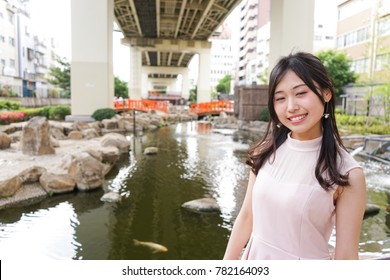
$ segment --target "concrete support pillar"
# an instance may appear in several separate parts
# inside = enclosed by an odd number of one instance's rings
[[[113,107],[114,86],[112,48],[112,40],[114,13],[114,0],[71,0],[71,29],[72,49],[71,72],[71,110],[73,116],[90,116],[96,109]]]
[[[130,47],[130,77],[128,87],[129,98],[131,99],[140,100],[142,97],[142,86],[144,82],[144,78],[142,72],[142,53],[139,47]]]
[[[141,85],[140,92],[141,98],[147,98],[148,96],[148,83],[149,79],[148,74],[145,70],[144,67],[141,67]]]
[[[188,99],[189,98],[190,82],[189,75],[189,71],[188,69],[185,71],[183,71],[182,76],[182,94],[181,94],[184,99]]]
[[[272,0],[270,10],[271,16],[270,21],[271,21],[270,52],[270,57],[269,61],[270,65],[270,69],[272,69],[280,57],[290,54],[293,50],[295,52],[300,51],[313,52],[314,20],[314,16],[315,0]]]
[[[199,53],[199,69],[197,85],[197,103],[210,102],[211,100],[211,90],[210,75],[211,71],[210,67],[211,61],[211,55],[210,48],[202,48],[202,49]]]

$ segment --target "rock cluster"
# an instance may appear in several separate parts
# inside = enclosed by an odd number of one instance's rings
[[[57,122],[49,121],[42,117],[35,117],[24,123],[16,123],[2,128],[0,135],[0,209],[38,201],[50,195],[75,191],[87,191],[102,187],[106,175],[115,164],[122,154],[128,153],[130,148],[130,142],[125,134],[133,132],[153,129],[173,123],[198,119],[196,115],[186,114],[180,114],[160,115],[153,112],[133,116],[129,114],[118,115],[111,119],[89,123],[83,122]],[[112,201],[112,197],[102,200],[104,201]]]

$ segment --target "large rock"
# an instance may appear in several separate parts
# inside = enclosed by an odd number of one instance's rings
[[[101,187],[104,181],[105,165],[92,156],[86,152],[81,152],[80,154],[71,156],[68,168],[68,173],[75,179],[76,183],[78,189],[84,191],[95,189]]]
[[[11,144],[11,142],[12,142],[10,137],[5,133],[4,132],[0,132],[0,149],[6,149],[10,148]]]
[[[116,133],[108,133],[102,137],[100,142],[103,147],[112,146],[116,147],[118,148],[120,153],[125,153],[129,151],[130,143],[126,138],[124,135]]]
[[[109,146],[105,147],[102,147],[98,150],[101,152],[102,156],[102,162],[111,164],[115,164],[120,157],[120,153],[118,148],[113,146]]]
[[[46,172],[46,168],[38,166],[34,166],[22,171],[19,175],[20,179],[23,184],[29,184],[39,182],[39,179],[41,175],[45,172]]]
[[[51,145],[50,140],[50,127],[48,122],[45,117],[34,117],[24,126],[20,143],[22,153],[28,155],[39,155],[54,154],[55,152]]]
[[[22,184],[22,183],[19,176],[15,176],[11,178],[3,181],[0,181],[0,198],[8,197],[13,195],[21,188]]]
[[[40,177],[39,181],[41,185],[45,190],[46,192],[51,193],[62,193],[71,192],[75,189],[76,183],[75,179],[73,178],[68,174],[55,174],[48,172],[44,172]]]

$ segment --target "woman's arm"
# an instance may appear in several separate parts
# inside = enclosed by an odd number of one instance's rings
[[[240,211],[235,221],[229,240],[226,251],[223,259],[227,260],[238,259],[244,247],[249,239],[250,235],[252,231],[252,194],[252,190],[256,179],[256,175],[251,171],[249,177],[249,179],[245,197]]]
[[[349,173],[349,180],[350,186],[343,187],[337,198],[336,205],[336,238],[335,259],[358,259],[360,232],[366,205],[366,185],[365,176],[363,170],[359,168],[354,168]]]

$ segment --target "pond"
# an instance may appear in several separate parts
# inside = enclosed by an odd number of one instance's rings
[[[82,192],[53,196],[38,204],[0,211],[0,258],[7,258],[62,259],[104,260],[159,259],[173,260],[218,259],[222,258],[233,223],[244,197],[249,169],[245,163],[246,153],[250,143],[259,136],[231,130],[197,130],[197,122],[187,122],[155,130],[136,137],[129,136],[132,143],[132,150],[126,154],[108,175],[103,189],[119,192],[123,199],[118,203],[105,203],[99,200],[105,191]],[[381,206],[380,214],[364,218],[360,246],[361,255],[378,255],[390,252],[390,191],[389,166],[359,158],[367,175],[369,202]],[[219,214],[200,214],[191,212],[181,207],[184,202],[205,197],[214,197],[222,209]],[[169,251],[162,253],[154,253],[144,247],[134,245],[134,240],[153,242],[166,246]],[[152,146],[159,147],[159,153],[155,155],[143,155],[144,148]]]

